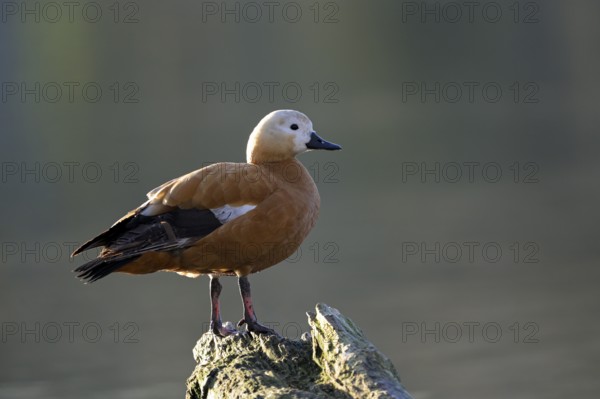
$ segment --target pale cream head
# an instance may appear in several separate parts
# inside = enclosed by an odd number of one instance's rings
[[[254,129],[249,138],[247,149],[247,162],[252,163],[275,162],[295,157],[295,156],[308,150],[307,144],[311,139],[311,135],[313,132],[313,125],[310,119],[302,113],[294,110],[277,110],[265,116]]]

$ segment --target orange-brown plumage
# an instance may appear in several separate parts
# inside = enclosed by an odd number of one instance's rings
[[[93,281],[113,272],[144,274],[164,270],[194,277],[203,274],[211,274],[211,297],[213,301],[213,323],[215,332],[226,335],[218,317],[218,275],[238,275],[245,306],[245,320],[252,331],[268,332],[258,324],[251,309],[246,309],[246,301],[249,297],[249,286],[245,276],[257,272],[281,262],[295,252],[315,224],[319,211],[320,199],[316,185],[303,165],[295,159],[296,155],[310,149],[325,149],[334,150],[340,147],[320,139],[312,129],[312,124],[306,116],[296,111],[284,110],[273,112],[262,119],[250,136],[247,151],[248,163],[217,163],[172,180],[149,192],[147,201],[126,215],[105,232],[91,240],[75,251],[74,255],[87,249],[104,246],[98,258],[76,269],[82,278]]]
[[[180,272],[187,275],[212,274],[228,274],[245,275],[259,271],[279,263],[295,252],[314,225],[318,215],[320,200],[317,189],[310,175],[301,163],[294,159],[250,167],[246,164],[218,164],[208,173],[199,173],[180,182],[175,180],[161,190],[157,198],[149,204],[158,203],[173,207],[210,209],[225,205],[256,204],[256,208],[218,228],[189,247],[162,257],[144,256],[124,266],[117,271],[136,274],[150,273],[161,270]]]

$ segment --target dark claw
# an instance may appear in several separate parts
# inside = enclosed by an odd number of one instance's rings
[[[279,335],[276,331],[272,329],[262,325],[256,321],[250,321],[243,319],[238,322],[238,327],[239,327],[245,324],[248,331],[251,332],[259,334],[275,335],[279,336]]]
[[[239,330],[231,329],[222,325],[221,323],[211,323],[210,329],[214,334],[219,336],[224,337],[232,335],[239,334]]]

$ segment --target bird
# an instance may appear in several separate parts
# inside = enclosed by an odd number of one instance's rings
[[[222,322],[219,302],[222,286],[218,279],[223,276],[236,276],[244,310],[238,327],[245,325],[248,332],[262,334],[277,334],[273,330],[259,323],[253,305],[248,276],[280,263],[297,251],[300,245],[314,226],[319,215],[320,197],[315,181],[296,156],[311,150],[340,150],[342,146],[324,140],[314,131],[312,121],[304,114],[295,110],[276,110],[263,117],[250,134],[246,150],[247,163],[221,162],[212,164],[166,182],[147,193],[147,200],[118,220],[107,230],[86,242],[74,251],[71,256],[75,256],[87,250],[103,247],[96,258],[76,268],[77,277],[90,284],[114,272],[145,274],[161,271],[171,271],[190,278],[208,274],[211,304],[210,331],[221,337],[240,333]]]

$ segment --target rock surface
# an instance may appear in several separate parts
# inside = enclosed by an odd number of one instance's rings
[[[309,313],[310,336],[295,342],[282,337],[250,334],[246,332],[222,338],[210,332],[204,334],[194,347],[194,356],[198,364],[188,381],[186,399],[246,398],[390,398],[411,399],[410,395],[403,387],[391,361],[368,341],[356,325],[337,310],[323,304],[317,304],[315,313]]]

